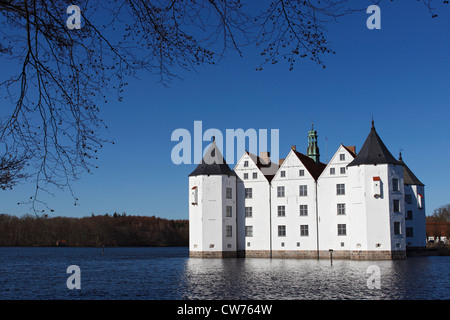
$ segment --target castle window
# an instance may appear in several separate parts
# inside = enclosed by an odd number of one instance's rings
[[[406,237],[413,237],[413,228],[411,227],[406,227]]]
[[[346,213],[346,207],[345,203],[338,203],[337,206],[337,214],[340,215],[345,215]]]
[[[308,214],[308,205],[300,205],[300,216],[307,216]]]
[[[345,154],[340,154],[340,161],[345,161]]]
[[[340,170],[340,174],[345,174],[346,172],[346,168],[345,167],[341,167]]]
[[[253,226],[246,226],[245,229],[245,236],[248,237],[253,237]]]
[[[405,194],[405,202],[408,204],[412,204],[412,195],[410,194]]]
[[[338,231],[338,236],[346,236],[346,224],[339,224],[337,225]]]
[[[335,173],[335,168],[330,168],[330,175],[334,175]]]
[[[408,210],[406,215],[405,220],[411,220],[413,219],[412,212],[411,210]]]
[[[401,233],[401,223],[399,222],[394,222],[394,234],[396,235],[400,235]]]
[[[281,171],[280,174],[281,177],[285,177],[285,171]]]
[[[285,217],[285,206],[278,206],[277,209],[278,217]]]
[[[247,180],[248,178],[248,173],[244,173],[244,180]]]
[[[283,186],[278,186],[277,189],[277,197],[285,197],[285,187]]]
[[[245,217],[247,218],[251,218],[252,216],[252,207],[245,207]]]
[[[232,217],[232,206],[226,206],[226,217]]]
[[[393,191],[399,191],[399,180],[397,178],[393,178],[392,180],[393,186]]]
[[[308,225],[300,225],[300,236],[309,236],[309,229]]]
[[[226,198],[228,199],[232,199],[232,188],[228,188],[227,186],[226,191]]]
[[[228,225],[226,227],[226,237],[232,237],[232,226]]]
[[[191,204],[193,205],[197,205],[198,203],[198,190],[197,186],[194,186],[191,190]]]
[[[400,211],[400,200],[393,200],[393,206],[394,212],[399,213]]]
[[[307,185],[300,185],[299,188],[299,196],[307,196]]]
[[[248,161],[244,161],[244,167],[248,167],[249,162]]]
[[[283,237],[286,236],[286,226],[284,225],[279,225],[278,228],[278,235],[279,237]]]
[[[304,176],[304,170],[299,170],[299,176]]]
[[[252,197],[252,188],[245,188],[245,198],[247,199],[251,199]]]
[[[345,184],[338,184],[336,185],[337,195],[345,195]]]
[[[254,172],[253,175],[253,179],[257,179],[257,172]]]

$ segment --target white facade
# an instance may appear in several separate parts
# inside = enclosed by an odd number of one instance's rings
[[[258,165],[257,157],[246,152],[238,162],[234,169],[237,176],[237,201],[238,199],[237,209],[239,213],[238,218],[238,251],[242,253],[245,252],[246,256],[266,256],[270,253],[271,249],[270,224],[271,219],[270,214],[270,203],[271,199],[270,188],[270,182],[264,173]],[[277,164],[274,171],[278,168]]]
[[[350,250],[351,246],[350,236],[361,232],[359,228],[354,228],[354,231],[350,232],[350,199],[352,191],[347,165],[354,159],[354,156],[348,149],[341,145],[336,152],[318,179],[319,227],[319,232],[322,236],[319,240],[319,250],[325,253],[331,249],[334,251],[343,250]],[[327,195],[325,197],[320,195]]]
[[[272,211],[272,233],[273,243],[272,250],[276,253],[275,256],[281,256],[290,255],[285,251],[302,251],[304,250],[313,251],[317,249],[317,238],[316,183],[315,179],[303,162],[296,150],[291,149],[272,181],[271,193],[272,197],[271,205]]]
[[[293,146],[280,166],[269,162],[267,154],[261,157],[245,152],[232,171],[227,165],[213,166],[202,163],[189,177],[190,202],[189,206],[190,232],[190,257],[232,257],[237,256],[260,257],[329,258],[332,250],[333,257],[353,259],[405,259],[407,247],[418,248],[426,246],[424,187],[401,160],[396,160],[385,147],[372,125],[372,129],[358,155],[353,147],[340,146],[327,165],[319,162],[317,144],[311,149],[315,157],[303,155]],[[309,137],[317,138],[316,132],[311,130]]]

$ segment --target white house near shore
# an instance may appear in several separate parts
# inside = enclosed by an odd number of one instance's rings
[[[372,120],[372,127],[367,138],[358,154],[355,147],[341,145],[328,163],[321,163],[319,149],[317,145],[317,133],[313,128],[308,134],[307,155],[300,153],[294,145],[287,156],[277,164],[270,161],[270,153],[264,152],[258,156],[246,151],[231,171],[214,140],[198,167],[189,175],[189,195],[190,257],[220,257],[327,258],[337,258],[363,260],[396,259],[405,259],[407,249],[425,248],[426,244],[424,186],[404,163],[401,154],[398,160],[393,157],[377,133]]]

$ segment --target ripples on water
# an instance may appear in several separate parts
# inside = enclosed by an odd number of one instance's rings
[[[273,299],[450,299],[450,279],[449,275],[450,257],[425,257],[411,258],[401,261],[365,261],[333,260],[333,265],[327,260],[261,259],[256,258],[238,259],[189,259],[187,248],[106,248],[103,256],[100,248],[0,248],[0,299],[165,299],[244,299],[248,300]],[[69,276],[66,272],[68,265],[78,265],[81,270],[81,290],[68,290],[65,282]],[[366,282],[372,273],[367,273],[367,268],[372,265],[378,265],[381,273],[381,289],[369,289]]]

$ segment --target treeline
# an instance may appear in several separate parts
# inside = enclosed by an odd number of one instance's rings
[[[450,204],[445,204],[447,205],[442,205],[442,206],[434,210],[432,215],[431,216],[427,216],[426,219],[427,222],[450,222]]]
[[[19,217],[8,215],[0,215],[0,246],[54,246],[58,245],[79,246],[188,246],[189,238],[188,220],[170,220],[156,217],[120,215],[116,213],[112,215],[103,215],[79,218],[67,217],[38,217],[30,215]]]

